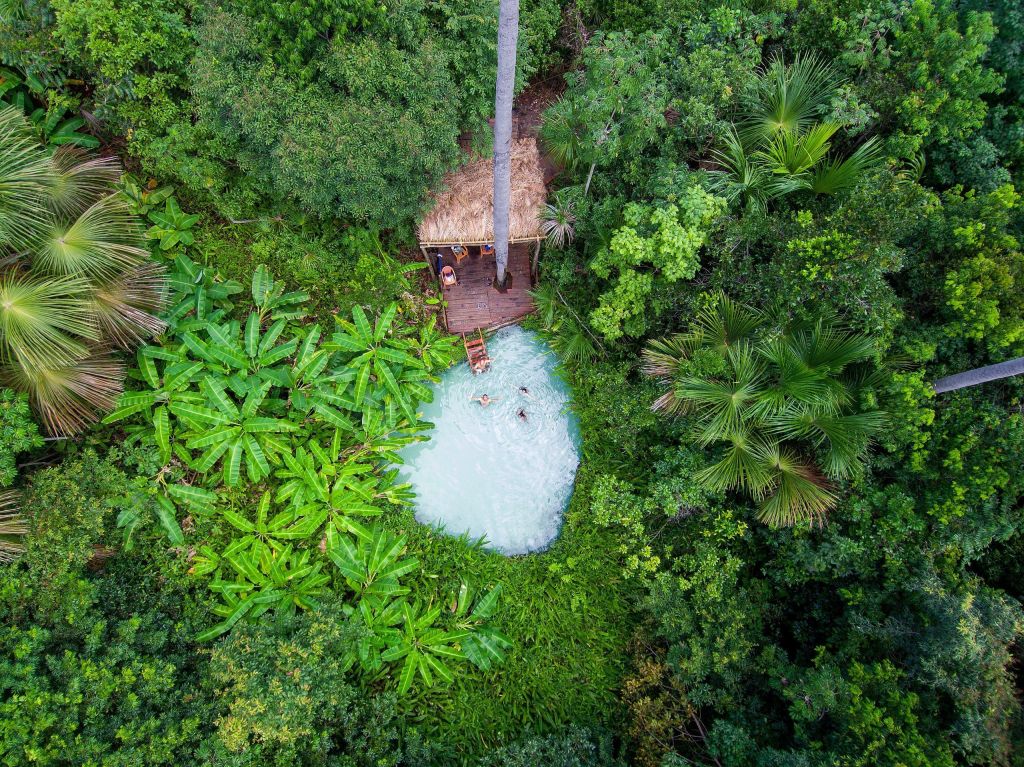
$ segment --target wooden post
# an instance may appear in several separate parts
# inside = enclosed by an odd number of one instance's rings
[[[539,263],[539,257],[541,245],[541,239],[534,240],[534,249],[532,262],[531,275],[532,279],[535,281],[538,275]]]
[[[420,248],[427,263],[430,271],[432,275],[436,278],[438,277],[435,266],[426,247],[421,244]]]

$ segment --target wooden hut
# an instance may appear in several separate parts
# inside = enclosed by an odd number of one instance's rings
[[[511,174],[508,269],[513,283],[507,292],[500,293],[491,287],[495,269],[493,249],[493,164],[490,158],[473,161],[446,175],[432,206],[418,227],[419,245],[432,273],[437,276],[439,267],[455,274],[456,285],[441,285],[447,304],[446,321],[451,332],[460,333],[501,325],[531,312],[534,307],[528,292],[536,275],[540,244],[544,236],[540,228],[547,192],[536,138],[526,137],[514,140],[511,152]]]

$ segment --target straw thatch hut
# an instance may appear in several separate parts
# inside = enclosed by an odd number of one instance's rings
[[[427,249],[449,253],[454,246],[465,248],[493,245],[493,162],[489,157],[471,162],[444,176],[441,190],[434,195],[435,202],[418,227],[418,236],[421,249],[432,271],[435,265]],[[542,237],[541,224],[546,195],[543,171],[536,139],[528,136],[513,141],[511,152],[511,173],[509,243],[534,242],[534,269]]]

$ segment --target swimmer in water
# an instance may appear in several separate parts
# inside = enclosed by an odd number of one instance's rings
[[[525,409],[521,408],[517,411],[517,416],[521,421],[526,422],[528,417]]]
[[[531,393],[530,393],[529,389],[525,386],[520,386],[519,388],[519,392],[525,396],[530,396]]]
[[[470,397],[470,401],[478,401],[482,407],[486,407],[492,402],[497,400],[499,398],[492,398],[486,393],[481,396],[477,397]]]

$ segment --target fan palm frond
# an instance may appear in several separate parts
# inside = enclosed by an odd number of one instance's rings
[[[793,346],[803,362],[808,368],[833,373],[839,373],[848,365],[870,359],[876,355],[876,345],[872,338],[854,333],[839,326],[819,324],[812,330],[795,333],[792,338]]]
[[[562,99],[551,107],[545,114],[545,118],[540,131],[540,137],[551,159],[561,167],[568,170],[574,169],[581,164],[584,151],[583,136],[578,128],[580,121],[576,119],[572,103],[566,99]]]
[[[0,105],[0,245],[17,250],[26,248],[39,237],[49,222],[45,205],[46,197],[54,182],[54,172],[49,158],[33,137],[28,123],[20,109]]]
[[[93,280],[114,280],[123,270],[137,266],[150,258],[144,247],[143,233],[138,217],[131,213],[128,201],[118,194],[112,194],[93,204],[69,225],[53,225],[38,246],[33,263],[35,267],[57,275],[81,275]]]
[[[816,194],[833,194],[854,187],[868,171],[880,166],[883,162],[881,146],[876,137],[871,137],[845,159],[830,159],[816,167],[811,174],[809,189]]]
[[[700,344],[699,337],[689,334],[682,333],[659,339],[650,339],[642,353],[642,372],[650,377],[659,379],[669,383],[673,381],[682,362],[687,359]]]
[[[86,349],[81,339],[96,341],[100,336],[89,306],[89,285],[83,280],[71,277],[55,278],[38,277],[12,268],[0,272],[0,357],[8,361],[17,361],[20,366],[62,366],[72,364],[86,355]]]
[[[750,337],[763,324],[763,315],[759,312],[736,302],[720,292],[712,303],[699,312],[694,321],[695,328],[702,336],[706,345],[725,354],[729,347]]]
[[[769,449],[758,441],[743,433],[735,433],[726,449],[722,459],[698,472],[695,478],[709,489],[719,492],[738,488],[757,498],[762,498],[772,488],[772,478],[764,459],[766,453]]]
[[[750,117],[745,129],[765,135],[780,131],[799,131],[806,128],[823,110],[842,81],[833,65],[816,55],[797,57],[791,65],[786,65],[781,57],[775,57],[762,72],[755,89],[754,98],[748,102]]]
[[[125,374],[124,366],[105,349],[93,349],[88,356],[69,365],[48,367],[38,366],[28,368],[7,364],[0,372],[0,380],[15,390],[27,392],[36,411],[49,433],[55,436],[68,436],[78,432],[97,420],[103,412],[109,411],[115,406],[122,391]]]
[[[553,345],[562,358],[572,367],[578,367],[592,360],[597,354],[597,350],[592,340],[584,329],[580,327],[578,323],[570,320],[563,323],[553,337]]]
[[[773,490],[759,505],[758,519],[772,527],[784,527],[803,522],[820,523],[827,511],[834,507],[837,497],[822,476],[809,464],[803,461],[791,451],[776,447],[770,449],[768,458],[773,474]]]
[[[804,133],[793,130],[779,130],[768,136],[755,155],[764,162],[768,170],[776,175],[798,177],[805,174],[821,162],[826,155],[831,145],[831,139],[840,126],[833,123],[817,123]]]
[[[554,204],[546,204],[541,224],[541,229],[550,245],[560,250],[572,243],[575,237],[575,202],[562,195],[556,194]]]
[[[92,295],[94,313],[103,337],[124,349],[130,349],[145,340],[161,333],[166,327],[166,323],[157,316],[166,306],[166,281],[163,267],[153,262],[147,262],[127,271],[114,280],[97,286]]]
[[[529,293],[532,298],[538,314],[545,328],[552,329],[556,327],[559,317],[559,310],[561,303],[554,285],[550,283],[544,283]]]
[[[833,414],[818,415],[813,422],[818,444],[825,448],[822,461],[822,467],[827,475],[834,477],[850,477],[858,465],[859,459],[870,442],[873,435],[881,429],[886,422],[886,415],[880,411],[868,411],[843,415]]]
[[[28,526],[20,511],[20,492],[9,490],[0,492],[0,564],[6,564],[15,560],[23,553],[25,548],[21,538],[28,533]]]
[[[749,403],[755,399],[758,393],[758,383],[756,379],[744,381],[721,382],[689,377],[678,382],[674,388],[675,400],[699,410],[701,415],[698,433],[698,441],[705,446],[717,441],[730,439],[733,434],[742,432],[744,424],[744,412]]]
[[[763,209],[768,199],[774,195],[770,188],[771,176],[756,159],[749,154],[735,129],[731,127],[723,136],[724,148],[712,151],[712,158],[722,169],[708,172],[710,190],[730,202],[741,200],[748,208]]]
[[[54,181],[46,202],[55,211],[64,216],[78,216],[108,194],[112,186],[119,180],[121,173],[120,163],[114,157],[103,157],[90,159],[80,150],[68,144],[59,148],[53,155],[51,160],[54,173]]]

